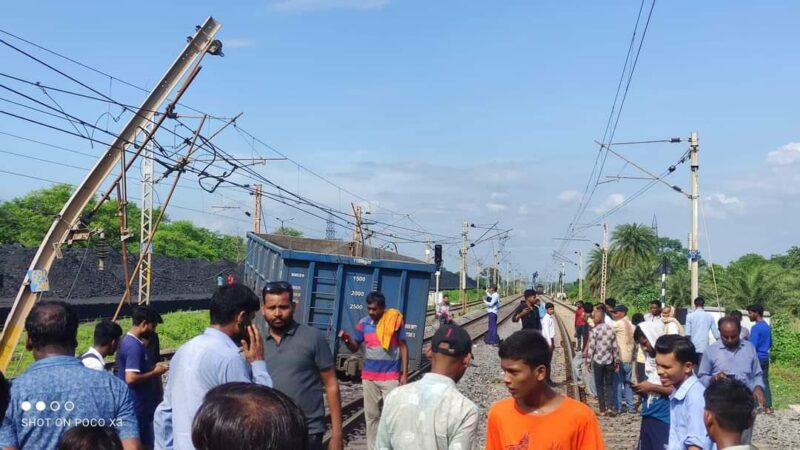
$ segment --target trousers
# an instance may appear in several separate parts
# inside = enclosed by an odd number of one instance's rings
[[[613,407],[613,390],[614,364],[600,364],[593,362],[593,368],[596,388],[600,411],[603,414],[606,410],[607,406]]]
[[[485,343],[490,345],[499,344],[499,337],[497,331],[497,313],[488,313],[488,330],[484,340]]]
[[[364,413],[366,425],[367,443],[368,450],[374,450],[383,403],[386,396],[390,391],[399,385],[399,380],[379,381],[363,380],[362,383],[364,398]]]
[[[632,379],[632,363],[621,363],[619,371],[614,374],[615,408],[621,411],[621,410],[625,409],[629,412],[634,412],[633,402]],[[623,399],[625,404],[625,408],[623,408]]]
[[[770,385],[769,380],[769,366],[770,364],[769,359],[759,361],[763,373],[764,389],[764,394],[767,407],[772,408],[772,397]]]

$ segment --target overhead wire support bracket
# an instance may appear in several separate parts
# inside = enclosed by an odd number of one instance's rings
[[[29,267],[31,273],[46,273],[51,267],[58,249],[69,237],[74,227],[82,220],[81,215],[84,209],[94,197],[97,191],[119,161],[121,152],[134,141],[141,129],[152,120],[153,111],[157,110],[167,99],[170,94],[187,72],[194,66],[192,73],[196,74],[199,62],[208,50],[221,26],[210,16],[187,44],[182,52],[122,130],[68,200],[46,234]],[[25,320],[39,297],[39,293],[33,292],[27,277],[20,288],[6,320],[0,339],[0,370],[5,371],[8,367],[22,333]],[[109,192],[105,194],[103,200],[107,199],[114,189],[113,185]],[[181,92],[189,85],[184,84]],[[135,155],[129,163],[135,161]]]

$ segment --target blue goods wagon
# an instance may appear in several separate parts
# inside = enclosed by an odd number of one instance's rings
[[[403,313],[409,353],[409,368],[416,368],[423,357],[422,351],[430,277],[436,266],[403,255],[364,245],[359,250],[359,256],[353,256],[354,248],[352,242],[303,238],[278,235],[247,233],[247,254],[244,271],[244,283],[260,295],[264,285],[270,281],[287,281],[292,284],[296,306],[294,320],[315,327],[324,334],[334,355],[338,371],[351,376],[359,373],[362,363],[360,355],[353,355],[337,337],[339,329],[352,333],[360,319],[366,316],[366,296],[373,291],[380,291],[385,295],[387,308],[395,308]],[[260,325],[264,326],[262,317],[258,314]]]

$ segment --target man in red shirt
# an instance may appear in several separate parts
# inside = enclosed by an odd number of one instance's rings
[[[583,301],[579,300],[576,305],[575,318],[574,323],[575,327],[576,347],[577,352],[581,351],[583,346],[583,342],[586,338],[587,331],[587,325],[584,314]]]

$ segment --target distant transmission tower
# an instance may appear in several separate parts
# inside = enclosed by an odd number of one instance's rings
[[[329,240],[336,240],[336,231],[335,231],[333,215],[331,214],[330,213],[326,221],[326,239]]]

